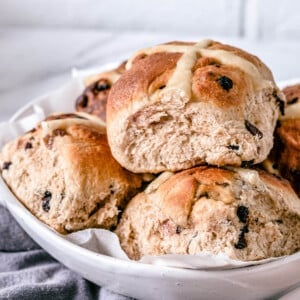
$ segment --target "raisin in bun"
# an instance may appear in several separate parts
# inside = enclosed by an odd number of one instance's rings
[[[221,166],[225,165],[244,166],[261,162],[266,158],[273,144],[273,133],[278,116],[284,105],[284,97],[277,88],[270,70],[256,57],[240,49],[209,40],[205,40],[199,43],[174,42],[139,51],[127,62],[126,71],[113,86],[109,94],[107,110],[107,126],[109,143],[114,157],[125,167],[134,172],[151,172],[156,173],[167,170],[179,170],[206,163]]]
[[[300,247],[300,201],[286,180],[278,178],[263,171],[240,168],[222,168],[202,166],[175,173],[165,172],[148,186],[146,190],[133,198],[126,207],[116,231],[123,249],[131,259],[139,259],[143,256],[148,255],[181,254],[198,254],[204,252],[214,254],[226,253],[230,258],[247,261],[287,255],[296,252]]]
[[[283,89],[283,93],[286,95],[287,105],[285,115],[281,117],[275,132],[274,147],[272,150],[268,160],[264,164],[268,171],[282,176],[289,180],[297,193],[300,197],[300,83],[295,85],[289,86]]]
[[[85,83],[86,87],[82,94],[77,98],[75,105],[76,111],[89,113],[98,116],[101,120],[106,121],[106,105],[109,92],[112,86],[118,79],[125,70],[125,61],[117,68],[113,70],[109,71],[103,73],[90,76],[85,79]]]
[[[79,114],[63,114],[50,116],[33,130],[5,145],[0,156],[0,167],[3,178],[17,198],[39,219],[59,232],[63,234],[87,228],[98,227],[109,229],[117,224],[118,215],[128,200],[136,193],[142,182],[140,177],[122,168],[113,158],[108,145],[105,128],[98,118],[83,113]]]

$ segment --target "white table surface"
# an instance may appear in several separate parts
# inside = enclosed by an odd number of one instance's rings
[[[182,34],[161,34],[145,32],[123,32],[83,30],[42,29],[2,27],[0,31],[0,121],[6,120],[20,107],[35,97],[62,85],[68,78],[73,67],[81,69],[93,67],[113,61],[125,59],[134,51],[142,47],[154,45],[159,43],[176,39],[191,40],[198,40],[208,37]],[[234,38],[225,38],[211,37],[243,48],[259,56],[272,70],[276,80],[284,80],[300,76],[299,60],[300,46],[300,41],[281,42],[277,41],[265,41],[261,43]]]

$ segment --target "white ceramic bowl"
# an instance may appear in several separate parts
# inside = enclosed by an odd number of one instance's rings
[[[166,267],[118,259],[95,253],[74,244],[65,239],[35,218],[14,196],[0,178],[0,191],[6,206],[21,226],[35,241],[55,258],[72,270],[89,280],[99,285],[121,294],[141,299],[247,299],[278,298],[300,284],[300,252],[278,260],[260,265],[228,270],[212,270],[208,271]],[[79,79],[74,79],[61,90],[50,93],[33,101],[17,112],[8,123],[0,125],[0,148],[5,141],[5,132],[9,131],[10,124],[19,124],[24,131],[34,125],[27,120],[33,113],[37,118],[31,118],[33,123],[42,118],[44,113],[38,107],[43,106],[45,114],[57,111],[72,111],[75,99],[84,87],[77,83]],[[297,81],[298,79],[284,83],[284,85]],[[103,70],[110,67],[104,66]],[[15,135],[20,133],[15,131]]]

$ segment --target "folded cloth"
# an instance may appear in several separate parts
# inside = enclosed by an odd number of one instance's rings
[[[130,298],[113,293],[90,282],[82,278],[78,275],[65,267],[54,259],[42,249],[26,234],[9,213],[7,209],[0,205],[0,299],[20,299],[24,300],[41,299],[45,300],[74,299],[83,300],[81,299],[118,300],[125,300]]]

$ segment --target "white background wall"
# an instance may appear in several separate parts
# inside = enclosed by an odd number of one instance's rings
[[[150,0],[19,0],[0,0],[0,122],[7,119],[18,109],[30,100],[63,84],[69,79],[71,69],[75,67],[82,69],[94,67],[109,62],[124,59],[140,48],[171,40],[198,40],[206,37],[213,38],[235,45],[259,56],[271,69],[276,80],[284,80],[300,76],[299,56],[300,52],[300,0]]]
[[[300,0],[171,0],[155,0],[149,1],[137,0],[89,0],[0,0],[0,26],[20,26],[24,27],[39,26],[48,26],[53,27],[120,30],[143,30],[159,32],[178,32],[211,36],[211,35],[224,36],[243,36],[254,39],[300,39]]]

